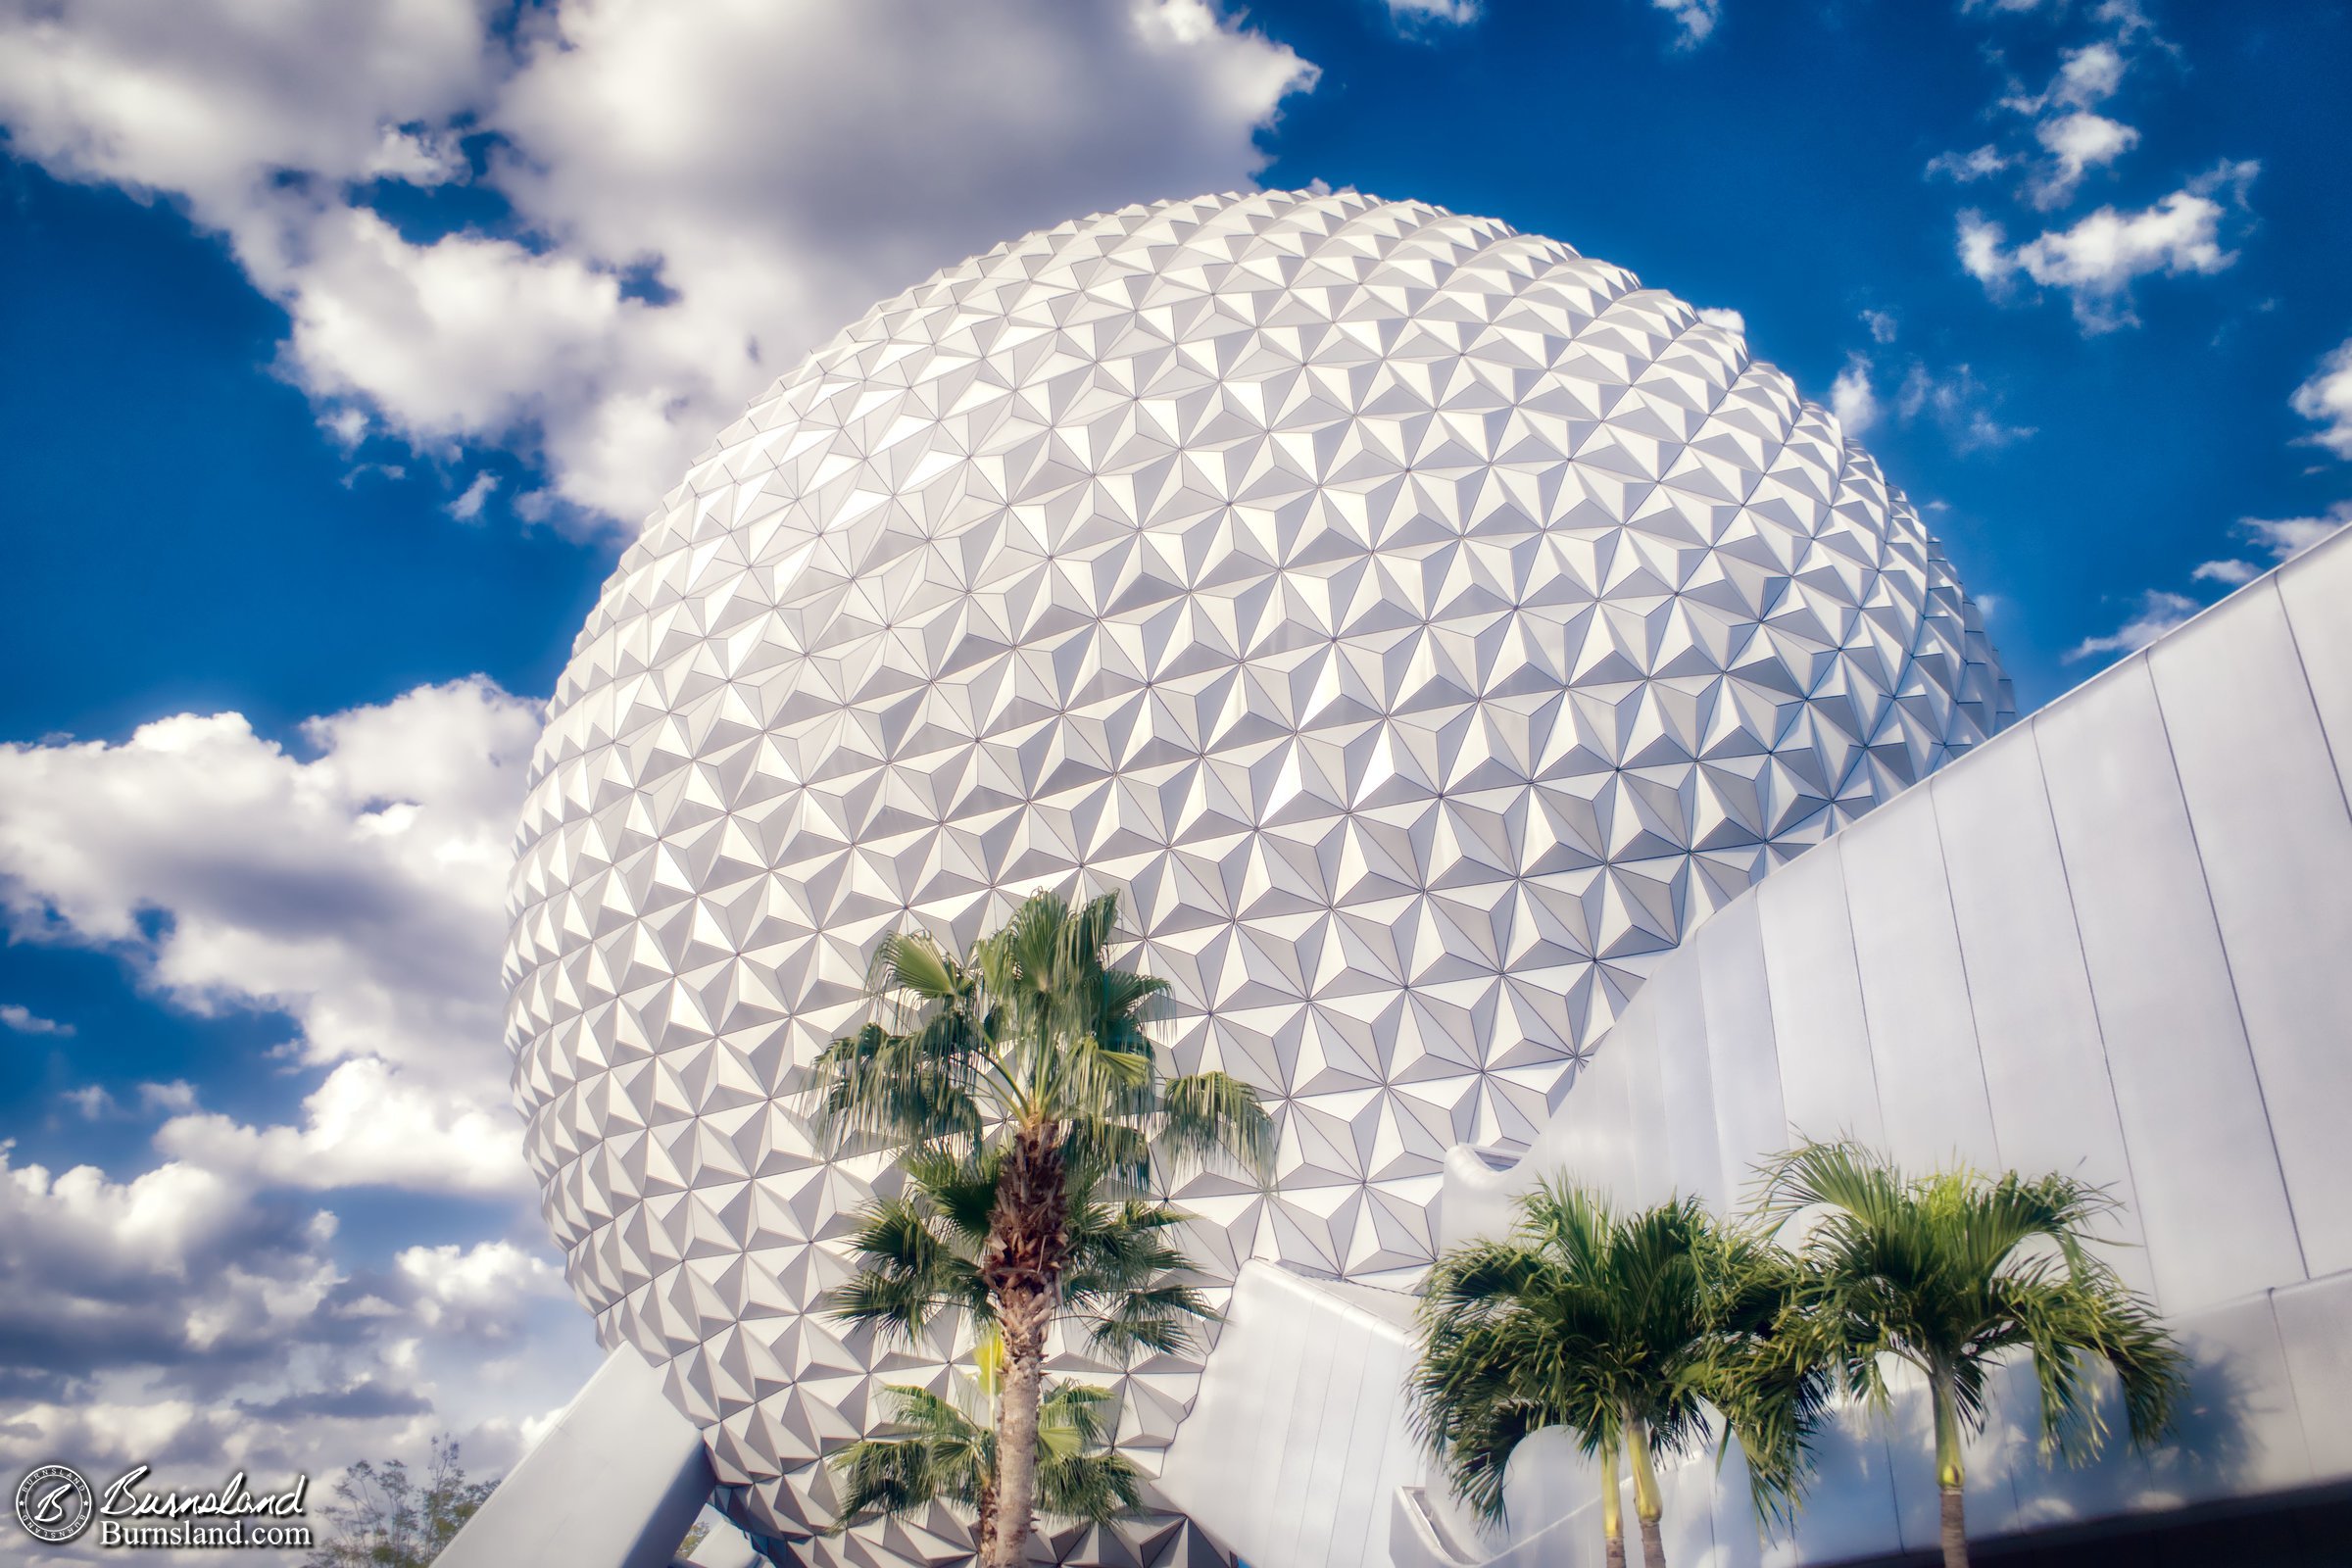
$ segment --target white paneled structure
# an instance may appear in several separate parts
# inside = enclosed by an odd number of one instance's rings
[[[1592,1056],[1541,1137],[1505,1172],[1462,1152],[1449,1164],[1441,1230],[1446,1242],[1494,1230],[1537,1174],[1565,1170],[1633,1203],[1690,1191],[1732,1205],[1758,1159],[1803,1137],[1859,1136],[1917,1167],[1961,1156],[1993,1168],[2066,1171],[2111,1186],[2124,1204],[2111,1258],[2183,1335],[2196,1364],[2180,1442],[2145,1460],[2120,1452],[2089,1470],[2048,1469],[2034,1458],[2033,1401],[2021,1378],[1970,1462],[1970,1523],[1983,1534],[2352,1480],[2352,537],[2337,537],[2115,666],[1732,904],[1656,970]],[[1890,1428],[1856,1422],[1836,1441],[1788,1562],[1934,1547],[1937,1518],[1923,1411],[1900,1407]],[[1545,1521],[1589,1496],[1568,1485],[1507,1538],[1484,1540],[1432,1497],[1409,1502],[1446,1525],[1434,1544],[1400,1537],[1396,1562],[1525,1560]],[[1762,1560],[1742,1496],[1684,1475],[1673,1526],[1723,1566]],[[1581,1522],[1540,1560],[1579,1561]]]
[[[1281,1118],[1280,1175],[1267,1193],[1206,1179],[1177,1196],[1199,1218],[1196,1251],[1221,1281],[1258,1257],[1368,1285],[1408,1283],[1427,1261],[1447,1151],[1534,1138],[1580,1059],[1664,952],[1771,870],[1994,733],[2008,701],[1977,616],[1915,513],[1826,415],[1730,334],[1621,270],[1495,222],[1359,196],[1265,193],[1136,207],[1025,237],[891,299],[775,384],[690,472],[612,576],[555,695],[522,825],[508,965],[516,1090],[552,1230],[606,1343],[643,1351],[706,1439],[736,1516],[820,1559],[954,1557],[958,1523],[808,1542],[830,1517],[821,1454],[868,1424],[875,1378],[938,1381],[953,1342],[890,1364],[812,1308],[846,1271],[836,1243],[882,1167],[812,1149],[793,1099],[812,1054],[853,1023],[875,940],[913,923],[965,943],[1037,885],[1127,890],[1137,961],[1173,983],[1178,1065],[1220,1066],[1260,1086]],[[1122,1443],[1153,1463],[1192,1403],[1199,1367],[1173,1357],[1123,1371]],[[1711,1077],[1704,1046],[1673,1056],[1677,1101],[1744,1137],[1746,1062]],[[1175,1523],[1060,1551],[1153,1559],[1194,1549]],[[1949,917],[1887,929],[1887,960],[1953,935]],[[1939,1114],[1940,1084],[1884,1106],[1906,1129]],[[1963,1133],[1984,1138],[1993,1115],[1980,1084]],[[1905,889],[1894,866],[1875,897],[1899,917]],[[1668,1152],[1695,1185],[1711,1155]],[[1874,958],[1858,1004],[1883,1009]]]

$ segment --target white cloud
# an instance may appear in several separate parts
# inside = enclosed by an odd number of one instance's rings
[[[2313,375],[2296,388],[2289,401],[2292,412],[2322,427],[2306,438],[2342,458],[2352,461],[2352,337],[2328,353]]]
[[[1695,314],[1701,321],[1733,333],[1744,335],[1745,325],[1743,314],[1735,309],[1715,307],[1696,309]]]
[[[446,509],[453,517],[463,521],[470,521],[478,518],[489,496],[499,487],[499,476],[484,470],[476,474],[468,485]]]
[[[62,1093],[59,1098],[70,1105],[85,1120],[98,1120],[112,1113],[118,1108],[109,1091],[99,1085],[88,1085]]]
[[[2150,274],[2213,274],[2231,267],[2237,254],[2222,247],[2219,228],[2227,211],[2219,196],[2242,206],[2244,188],[2260,171],[2258,163],[2227,163],[2150,207],[2128,213],[2104,206],[2066,229],[2050,231],[2009,250],[2003,228],[1973,210],[1960,214],[1957,251],[1963,268],[2000,298],[2020,274],[2044,287],[2068,291],[2078,322],[2090,334],[2135,323],[2129,292],[2133,281]]]
[[[65,0],[55,4],[11,7],[0,23],[0,109],[16,151],[64,176],[185,196],[202,221],[237,234],[248,266],[285,267],[298,234],[260,231],[274,217],[300,228],[307,210],[335,202],[332,186],[429,164],[436,182],[457,172],[433,157],[434,140],[399,130],[403,125],[445,122],[481,99],[495,68],[485,28],[486,0],[390,0],[359,7],[258,7],[227,0],[186,0],[165,8]],[[297,172],[330,187],[322,193],[280,178]]]
[[[1862,355],[1853,354],[1834,380],[1831,395],[1832,409],[1847,437],[1859,436],[1877,423],[1881,407],[1873,388],[1870,366]]]
[[[390,703],[308,721],[302,735],[317,755],[306,760],[256,735],[239,714],[181,715],[143,726],[122,744],[0,745],[0,908],[19,937],[117,947],[171,1003],[201,1012],[255,1006],[280,1009],[299,1024],[302,1058],[332,1071],[306,1102],[303,1126],[251,1129],[187,1106],[158,1134],[165,1149],[216,1168],[305,1187],[382,1182],[457,1191],[522,1190],[518,1128],[508,1105],[496,972],[509,847],[539,710],[479,678],[413,691]]]
[[[2192,575],[2198,580],[2216,581],[2234,587],[2250,581],[2272,565],[2287,562],[2352,524],[2352,501],[2334,503],[2325,515],[2278,519],[2240,518],[2235,530],[2269,559],[2263,565],[2239,559],[2209,561],[2196,567]]]
[[[1386,0],[1393,18],[1403,26],[1411,28],[1434,24],[1466,25],[1476,22],[1481,14],[1480,0]]]
[[[1891,313],[1878,310],[1866,310],[1861,313],[1860,318],[1868,328],[1874,344],[1886,345],[1895,341],[1898,331],[1898,320]]]
[[[2138,0],[2101,0],[2092,13],[2094,20],[2113,25],[2117,40],[2128,43],[2143,33],[2152,33],[2154,26],[2141,8]],[[2173,47],[2158,40],[2158,47],[2169,48]]]
[[[493,1474],[518,1452],[521,1425],[576,1389],[597,1358],[588,1329],[547,1260],[508,1240],[406,1248],[377,1270],[336,1262],[337,1219],[179,1160],[121,1182],[86,1164],[56,1174],[37,1164],[19,1164],[0,1147],[0,1463],[13,1469],[62,1457],[106,1474],[148,1462],[166,1485],[201,1485],[240,1466],[267,1477],[307,1470],[319,1491],[352,1459],[415,1452],[443,1429],[464,1434],[477,1475]]]
[[[2004,107],[2025,115],[2036,115],[2052,110],[2084,110],[2103,102],[2117,93],[2127,70],[2128,62],[2115,42],[2103,39],[2064,53],[2059,70],[2041,93],[2034,95],[2014,95],[2002,101]]]
[[[1674,22],[1678,30],[1677,45],[1682,48],[1694,48],[1710,36],[1721,18],[1721,0],[1649,0],[1653,8],[1668,15]]]
[[[2003,227],[1972,208],[1958,214],[1958,256],[1964,270],[1995,293],[2004,287],[2016,265],[2003,249],[2006,237]]]
[[[1931,371],[1924,362],[1914,360],[1897,391],[1894,402],[1896,415],[1906,425],[1925,416],[1940,428],[1955,450],[1963,454],[1983,450],[1996,450],[2034,436],[2035,427],[2003,423],[1994,415],[1997,399],[1965,363],[1940,374]]]
[[[182,1079],[167,1082],[144,1082],[137,1085],[142,1109],[183,1112],[194,1109],[197,1098],[194,1087]]]
[[[184,0],[161,13],[88,0],[0,21],[0,113],[15,151],[67,177],[179,195],[197,222],[223,232],[246,273],[291,317],[283,370],[322,402],[322,422],[347,445],[375,427],[445,458],[466,445],[503,444],[544,462],[554,490],[523,511],[635,519],[743,403],[788,363],[883,294],[1025,228],[1134,201],[1245,185],[1265,160],[1253,141],[1289,93],[1312,86],[1314,68],[1203,0],[1070,7],[1049,0],[933,8],[920,27],[887,7],[682,9],[642,0],[583,0],[525,12],[516,37],[502,36],[489,0],[390,0],[379,6],[259,11],[236,0]],[[460,131],[491,133],[483,172],[533,243],[469,231],[412,241],[367,208],[370,180],[433,184],[476,177],[457,141]]]
[[[561,1273],[541,1256],[504,1240],[461,1248],[455,1245],[408,1247],[395,1259],[401,1278],[414,1289],[412,1312],[424,1328],[466,1332],[484,1341],[510,1340],[517,1329],[516,1306],[531,1297],[556,1298],[565,1295]]]
[[[2029,186],[2029,198],[2036,207],[2046,210],[2063,205],[2072,199],[2087,171],[2109,165],[2138,142],[2138,130],[2090,111],[2077,110],[2044,122],[2036,127],[2036,135],[2050,162]]]
[[[0,1027],[16,1033],[67,1037],[74,1034],[74,1027],[33,1013],[20,1004],[0,1004]]]
[[[1925,166],[1924,174],[1928,177],[1943,176],[1960,183],[1969,183],[1994,175],[2011,167],[2012,161],[1993,145],[1986,144],[1966,152],[1947,152],[1937,155]]]
[[[257,1201],[251,1190],[217,1173],[172,1161],[122,1184],[84,1164],[55,1175],[42,1165],[12,1165],[7,1146],[0,1149],[0,1360],[82,1374],[119,1360],[163,1359],[190,1353],[259,1353],[317,1310],[336,1277],[321,1249],[333,1233],[332,1215],[304,1215],[283,1204]]]
[[[155,1137],[159,1150],[212,1170],[235,1172],[258,1184],[315,1190],[376,1184],[415,1191],[522,1194],[528,1190],[517,1123],[510,1107],[497,1100],[420,1080],[372,1056],[338,1064],[304,1103],[304,1125],[254,1128],[218,1113],[191,1111],[164,1123]],[[492,1058],[502,1054],[495,1034],[474,1040],[475,1050]]]
[[[2202,608],[2194,599],[2173,592],[2150,590],[2143,595],[2134,612],[2114,634],[2086,639],[2062,656],[2069,663],[2092,657],[2136,652],[2186,621]]]
[[[2241,518],[2237,526],[2251,540],[2268,552],[2273,562],[2282,563],[2316,546],[2352,522],[2352,502],[2338,502],[2329,508],[2327,515],[2280,519]]]
[[[459,1432],[481,1474],[518,1453],[523,1422],[573,1393],[597,1358],[592,1334],[546,1256],[499,1232],[535,1232],[506,1079],[496,976],[508,851],[538,709],[475,678],[308,722],[298,752],[262,739],[237,714],[181,715],[140,728],[126,742],[0,746],[0,909],[18,938],[112,947],[165,1002],[194,1010],[275,1007],[299,1024],[298,1057],[327,1071],[291,1125],[248,1125],[203,1107],[185,1080],[138,1082],[137,1113],[165,1118],[154,1139],[162,1163],[123,1181],[86,1164],[58,1174],[0,1152],[0,1463],[20,1465],[67,1454],[101,1468],[148,1461],[176,1485],[215,1479],[231,1468],[311,1472],[321,1487],[351,1459],[416,1452],[433,1432]],[[302,1193],[368,1183],[474,1197],[470,1207],[439,1207],[461,1236],[370,1253]],[[128,1087],[92,1085],[74,1100],[98,1115],[124,1115]]]

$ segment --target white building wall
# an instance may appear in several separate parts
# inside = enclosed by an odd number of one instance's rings
[[[1512,1197],[1554,1171],[1604,1187],[1628,1205],[1691,1192],[1729,1208],[1746,1196],[1757,1160],[1805,1138],[1856,1137],[1918,1168],[1962,1157],[1992,1169],[2064,1170],[2112,1187],[2124,1203],[2109,1255],[2175,1324],[2196,1364],[2177,1442],[2148,1457],[2117,1446],[2095,1466],[2052,1469],[2038,1459],[2030,1373],[2008,1369],[1987,1431],[1970,1449],[1971,1533],[1978,1536],[2352,1478],[2352,538],[2313,551],[1890,803],[1725,907],[1647,980],[1526,1154],[1507,1169],[1466,1148],[1449,1157],[1439,1223],[1445,1246],[1508,1225]],[[1256,1568],[1372,1561],[1384,1533],[1396,1568],[1597,1560],[1591,1472],[1564,1443],[1532,1443],[1513,1469],[1511,1528],[1483,1533],[1431,1485],[1403,1425],[1408,1328],[1327,1287],[1254,1264],[1170,1462],[1170,1495]],[[1794,1538],[1765,1543],[1751,1519],[1739,1465],[1689,1464],[1671,1475],[1667,1534],[1676,1560],[1725,1567],[1827,1562],[1935,1544],[1936,1514],[1924,1398],[1904,1397],[1884,1421],[1850,1411],[1823,1442],[1822,1472]],[[1376,1485],[1382,1523],[1348,1536]]]

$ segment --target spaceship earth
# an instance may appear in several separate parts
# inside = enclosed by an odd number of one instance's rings
[[[1176,1192],[1212,1280],[1258,1256],[1370,1284],[1408,1285],[1433,1254],[1429,1205],[1448,1149],[1527,1140],[1656,957],[1759,877],[2000,728],[2012,707],[1979,615],[1915,511],[1828,415],[1731,332],[1621,270],[1492,220],[1360,195],[1259,192],[1131,207],[1024,236],[884,302],[770,387],[691,468],[612,572],[554,696],[519,833],[507,967],[514,1086],[548,1223],[605,1344],[642,1350],[706,1437],[732,1514],[812,1561],[954,1561],[969,1539],[946,1511],[833,1538],[824,1453],[867,1429],[881,1381],[947,1387],[956,1330],[910,1352],[828,1321],[820,1298],[849,1273],[840,1241],[889,1166],[874,1154],[831,1159],[808,1138],[800,1090],[811,1055],[857,1021],[876,939],[917,925],[963,946],[1037,887],[1125,893],[1130,960],[1173,985],[1163,1037],[1182,1072],[1219,1066],[1259,1086],[1282,1130],[1269,1190],[1206,1175]],[[1119,1389],[1118,1441],[1149,1469],[1176,1431],[1199,1379],[1199,1355],[1095,1367],[1069,1349],[1057,1369]],[[1166,1518],[1052,1538],[1063,1559],[1147,1562],[1200,1556],[1199,1533]]]

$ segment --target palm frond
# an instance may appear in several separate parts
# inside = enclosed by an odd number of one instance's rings
[[[984,1121],[973,1092],[975,1040],[971,1029],[934,1019],[912,1033],[894,1033],[871,1021],[830,1044],[812,1062],[807,1093],[811,1102],[811,1130],[820,1143],[838,1147],[860,1139],[904,1145],[929,1142],[978,1139]]]
[[[835,1535],[868,1519],[904,1513],[942,1499],[975,1507],[995,1469],[994,1435],[956,1404],[928,1391],[910,1386],[887,1384],[882,1392],[887,1421],[900,1436],[864,1439],[847,1446],[829,1459],[839,1487]]]
[[[1177,1168],[1222,1161],[1260,1181],[1270,1176],[1275,1154],[1275,1130],[1254,1087],[1221,1071],[1208,1071],[1170,1079],[1161,1089],[1161,1129],[1158,1144]]]
[[[961,1311],[982,1320],[993,1315],[971,1244],[956,1246],[930,1196],[918,1184],[907,1194],[875,1200],[862,1210],[849,1244],[858,1269],[827,1298],[826,1310],[842,1320],[872,1325],[889,1337],[913,1342],[940,1311]]]

